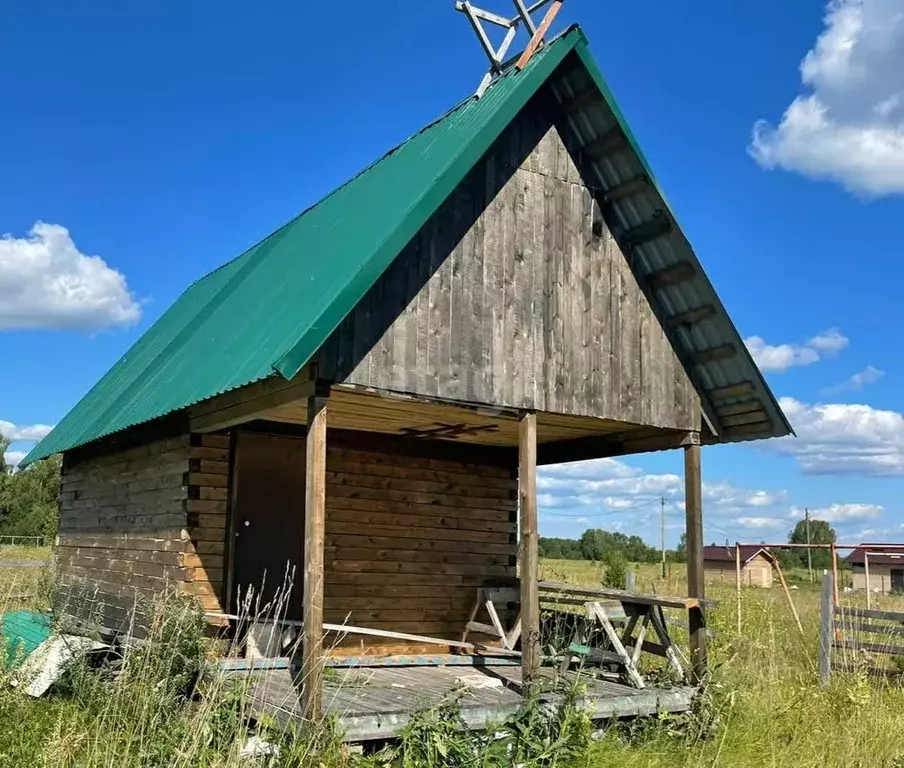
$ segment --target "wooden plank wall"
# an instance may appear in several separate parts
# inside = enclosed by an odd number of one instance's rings
[[[540,99],[531,103],[338,328],[320,352],[321,375],[329,379],[390,390],[481,403],[597,417],[665,428],[699,429],[699,407],[697,394],[621,250],[604,224],[589,187]],[[594,221],[604,228],[594,234]]]
[[[463,458],[439,457],[431,450],[436,444],[412,440],[410,451],[400,452],[397,446],[383,450],[374,447],[372,439],[365,445],[328,438],[326,523],[325,621],[458,639],[467,620],[478,587],[509,581],[516,576],[517,542],[517,482],[513,469]],[[344,644],[349,648],[366,646],[369,653],[382,652],[394,642],[348,637]]]
[[[186,591],[197,596],[206,611],[227,612],[221,597],[224,592],[224,581],[228,523],[228,502],[229,498],[231,437],[224,435],[190,435],[189,469],[186,479],[185,522],[187,535],[186,548],[183,563],[186,569]]]
[[[184,582],[188,576],[184,560],[186,545],[184,538],[186,489],[185,481],[189,463],[189,440],[187,436],[154,440],[135,447],[105,451],[96,447],[85,458],[77,451],[66,454],[62,469],[57,563],[61,588],[57,597],[59,606],[63,611],[116,631],[126,631],[137,599],[150,598],[170,585]]]
[[[206,610],[220,611],[225,549],[230,438],[210,435],[183,436],[154,440],[129,448],[93,446],[90,455],[82,459],[78,451],[66,454],[62,471],[59,538],[57,559],[61,588],[58,598],[62,610],[117,632],[128,630],[136,600],[151,599],[172,585],[198,596]],[[139,635],[143,611],[138,611]]]

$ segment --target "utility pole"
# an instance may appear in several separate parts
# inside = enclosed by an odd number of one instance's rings
[[[660,523],[661,545],[661,577],[664,581],[667,577],[666,558],[665,531],[665,500],[664,496],[660,496]]]
[[[812,551],[809,545],[807,549],[808,569],[808,576],[811,583],[814,581],[814,577],[812,565]],[[805,507],[805,520],[807,544],[811,545],[810,530],[810,520],[808,507]]]

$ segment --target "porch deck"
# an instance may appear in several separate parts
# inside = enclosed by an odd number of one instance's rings
[[[360,742],[394,737],[406,723],[413,712],[438,705],[464,687],[459,704],[464,722],[472,729],[482,729],[490,722],[497,722],[514,713],[524,703],[520,693],[521,671],[520,666],[466,667],[426,667],[336,668],[327,675],[324,685],[324,707],[327,712],[339,716],[347,742]],[[696,689],[687,685],[666,689],[650,687],[638,689],[622,684],[581,675],[581,683],[587,687],[582,701],[594,720],[655,714],[662,711],[680,712],[689,710]],[[253,710],[256,715],[266,715],[283,727],[302,721],[297,688],[288,669],[240,674],[253,674]],[[554,704],[562,699],[562,694],[542,694],[543,700]],[[501,681],[494,687],[480,687],[493,680]]]

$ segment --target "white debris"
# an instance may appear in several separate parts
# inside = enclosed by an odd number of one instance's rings
[[[89,638],[72,635],[60,635],[47,638],[25,661],[17,675],[19,682],[26,684],[25,692],[32,697],[41,697],[62,674],[75,658],[88,652],[111,647],[106,644]]]
[[[279,747],[257,736],[251,736],[247,741],[240,751],[239,756],[241,758],[274,757],[279,757]]]
[[[456,677],[455,683],[472,689],[488,689],[502,687],[503,683],[501,679],[479,674]]]

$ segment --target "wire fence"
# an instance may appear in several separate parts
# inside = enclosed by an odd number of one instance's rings
[[[0,535],[0,546],[15,546],[41,548],[45,546],[45,537],[41,536],[26,536],[4,535]]]

